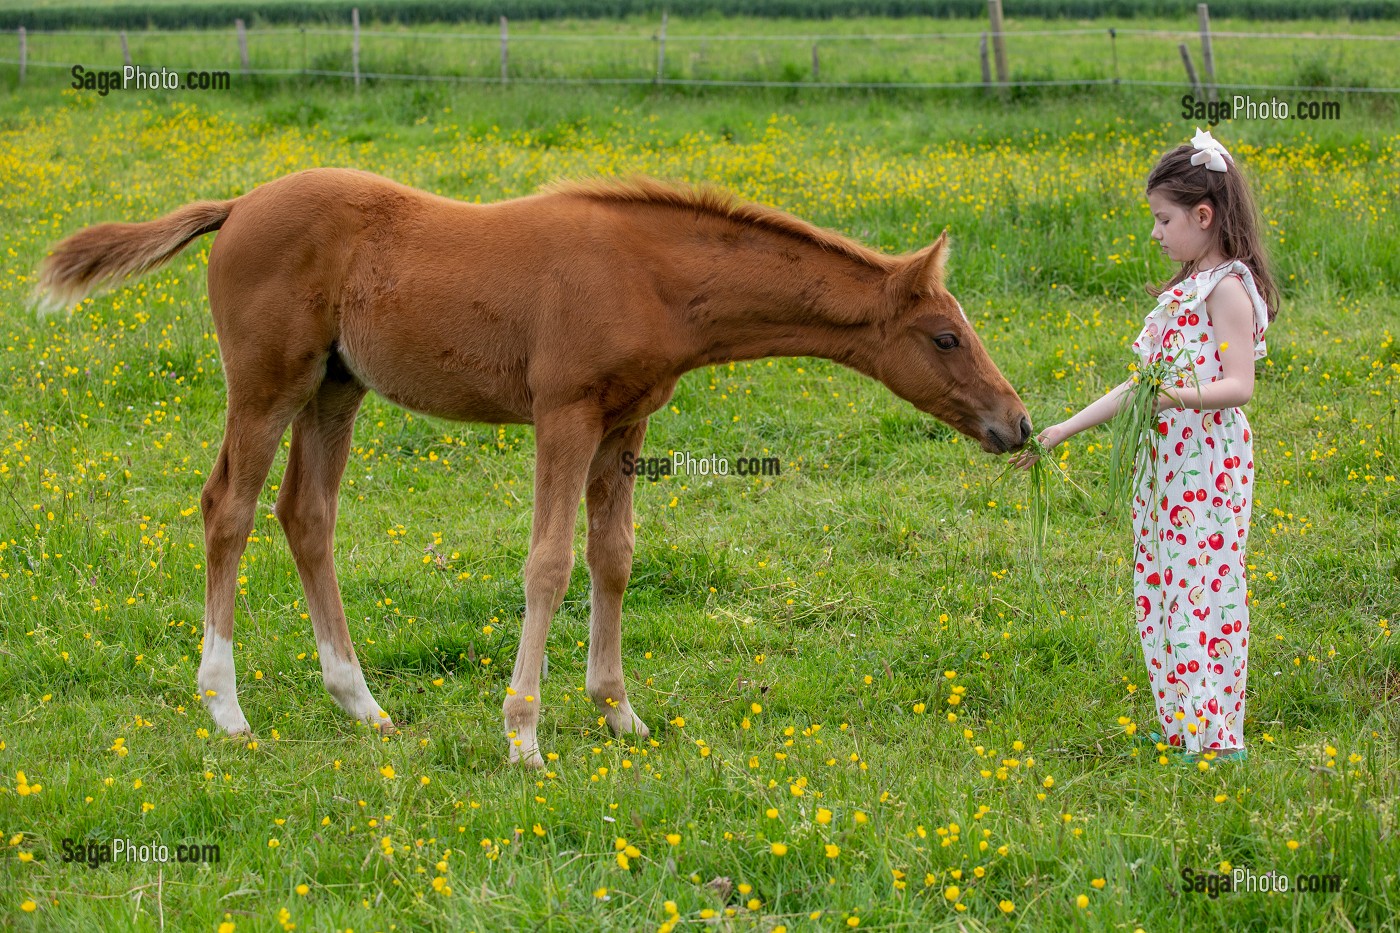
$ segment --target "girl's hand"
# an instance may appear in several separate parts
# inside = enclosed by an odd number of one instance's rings
[[[1067,430],[1063,422],[1051,426],[1040,432],[1036,439],[1046,450],[1052,449],[1071,436],[1074,432]],[[1029,469],[1040,457],[1029,445],[1010,459],[1011,466],[1021,469]]]

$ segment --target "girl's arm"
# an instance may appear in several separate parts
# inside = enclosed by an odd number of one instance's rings
[[[1251,399],[1254,381],[1253,332],[1253,308],[1244,286],[1236,276],[1226,276],[1207,299],[1207,310],[1213,322],[1222,366],[1222,377],[1205,385],[1165,389],[1157,403],[1158,413],[1171,409],[1213,410],[1242,406]]]
[[[1134,380],[1130,378],[1087,406],[1065,421],[1051,426],[1040,432],[1036,439],[1047,449],[1051,449],[1078,433],[1111,420],[1120,410],[1125,398],[1132,390]],[[1039,458],[1029,447],[1012,457],[1011,464],[1022,469],[1028,468]]]
[[[1254,381],[1253,335],[1253,308],[1243,284],[1236,276],[1229,276],[1218,284],[1206,303],[1214,326],[1222,365],[1222,376],[1209,384],[1164,390],[1157,403],[1157,413],[1172,409],[1212,410],[1242,406],[1251,399]],[[1045,428],[1036,438],[1049,450],[1078,433],[1111,420],[1118,412],[1133,384],[1130,378],[1062,423]],[[1028,447],[1012,458],[1011,465],[1026,469],[1039,459]]]

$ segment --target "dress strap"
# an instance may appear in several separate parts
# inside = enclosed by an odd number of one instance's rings
[[[1258,288],[1251,270],[1239,260],[1235,260],[1211,271],[1204,281],[1198,283],[1198,299],[1204,303],[1217,284],[1229,275],[1237,275],[1241,280],[1250,299],[1254,314],[1254,328],[1253,332],[1255,347],[1254,358],[1259,359],[1266,355],[1267,350],[1264,340],[1264,333],[1268,326],[1268,312],[1267,305]]]

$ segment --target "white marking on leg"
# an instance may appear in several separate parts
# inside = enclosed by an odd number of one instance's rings
[[[318,642],[318,650],[322,667],[324,685],[338,705],[350,716],[375,728],[384,733],[394,732],[394,725],[390,717],[385,713],[369,691],[357,658],[353,657],[347,659],[340,654],[331,642]]]
[[[240,707],[237,696],[235,669],[231,642],[215,633],[206,631],[201,662],[197,678],[198,689],[202,700],[218,727],[230,735],[252,732]]]
[[[612,732],[619,736],[633,734],[644,740],[650,736],[650,730],[633,710],[628,700],[624,699],[619,703],[603,713]]]
[[[632,708],[624,690],[620,686],[610,689],[589,686],[588,692],[605,719],[611,731],[618,736],[634,734],[643,740],[650,736],[650,730]]]
[[[513,730],[507,728],[507,737],[509,744],[509,763],[514,764],[518,763],[531,768],[543,768],[544,763],[539,750],[537,732],[537,727],[533,725],[522,725]]]

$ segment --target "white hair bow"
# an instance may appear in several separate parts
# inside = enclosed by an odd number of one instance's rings
[[[1201,131],[1198,127],[1191,143],[1197,151],[1191,157],[1191,165],[1205,165],[1208,170],[1223,173],[1227,172],[1229,153],[1219,141],[1215,140],[1209,131]]]

